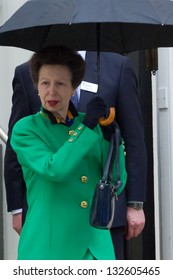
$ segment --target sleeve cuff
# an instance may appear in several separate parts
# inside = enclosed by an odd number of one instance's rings
[[[11,213],[13,215],[17,214],[22,213],[22,208],[20,209],[12,210]]]

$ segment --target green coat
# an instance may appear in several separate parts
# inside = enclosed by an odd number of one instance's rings
[[[90,207],[92,197],[96,184],[101,178],[109,144],[103,137],[98,125],[94,131],[82,125],[83,113],[74,119],[73,125],[69,127],[61,124],[52,124],[48,118],[40,113],[34,115],[26,117],[17,122],[14,127],[11,139],[11,144],[17,155],[22,168],[27,189],[28,210],[25,223],[22,230],[19,242],[18,251],[18,259],[27,260],[68,260],[77,260],[82,259],[88,248],[96,259],[102,260],[115,259],[114,251],[109,230],[102,230],[93,228],[89,223]],[[126,179],[126,172],[124,172],[122,179],[125,185]],[[124,159],[121,163],[122,169],[124,165]]]

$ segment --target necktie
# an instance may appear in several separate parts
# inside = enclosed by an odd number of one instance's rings
[[[71,97],[71,101],[72,101],[76,109],[78,109],[78,95],[76,91],[75,94]]]

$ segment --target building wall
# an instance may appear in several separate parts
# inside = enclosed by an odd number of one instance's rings
[[[166,49],[162,48],[159,51],[159,69],[158,73],[157,94],[157,112],[158,134],[158,158],[159,182],[158,186],[159,192],[160,228],[160,247],[161,259],[173,259],[173,49],[171,48]]]
[[[8,47],[0,47],[0,126],[6,133],[8,130],[8,122],[10,114],[11,107],[12,87],[12,80],[14,73],[15,66],[26,61],[31,56],[31,52],[24,50],[16,48]],[[12,230],[11,221],[11,214],[7,213],[5,191],[3,186],[3,216],[4,246],[4,259],[16,259],[17,246],[18,240],[18,235]],[[2,25],[22,4],[26,2],[26,0],[0,0],[0,25]],[[2,143],[2,154],[4,158],[5,144]],[[1,226],[1,220],[0,223]]]

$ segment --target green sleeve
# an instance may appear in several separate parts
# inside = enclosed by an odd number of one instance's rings
[[[16,153],[18,158],[19,163],[25,168],[25,165],[34,172],[40,173],[47,178],[51,180],[62,182],[61,181],[70,176],[80,163],[83,158],[88,152],[95,143],[99,141],[99,134],[92,130],[86,127],[82,124],[78,125],[73,135],[68,138],[64,143],[56,152],[52,151],[48,145],[43,141],[40,135],[40,131],[36,131],[36,129],[26,125],[28,124],[24,121],[19,121],[14,127],[12,132],[11,143],[12,147]]]

